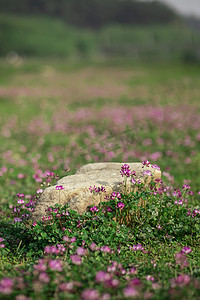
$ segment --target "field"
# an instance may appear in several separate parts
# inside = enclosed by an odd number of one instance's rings
[[[0,60],[0,219],[0,298],[21,300],[30,299],[76,299],[99,300],[132,298],[137,299],[199,299],[200,295],[200,154],[200,87],[199,83],[200,69],[199,64],[133,62],[129,59],[125,60],[77,61],[62,59],[25,59],[13,53],[7,60]],[[163,184],[159,189],[146,190],[141,185],[139,194],[124,194],[120,198],[110,199],[111,212],[107,214],[100,208],[80,216],[69,210],[69,217],[61,214],[69,208],[56,207],[57,212],[52,214],[51,222],[32,224],[30,216],[39,195],[45,187],[49,178],[54,179],[52,172],[59,177],[74,173],[78,167],[88,163],[105,161],[122,162],[142,162],[147,160],[161,167]],[[136,205],[141,197],[145,197],[147,204],[145,208]],[[123,203],[119,215],[116,209]],[[131,211],[131,205],[134,205],[135,216]],[[117,213],[119,219],[113,219]],[[125,222],[130,217],[130,223]]]

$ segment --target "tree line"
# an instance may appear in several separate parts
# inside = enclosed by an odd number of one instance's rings
[[[19,0],[0,0],[0,13],[8,13],[32,15],[47,15],[60,18],[69,24],[79,27],[86,27],[96,29],[108,24],[112,24],[116,23],[121,24],[156,24],[158,23],[163,24],[172,22],[178,18],[178,17],[174,11],[163,3],[156,1],[150,2],[146,0],[141,2],[136,0]]]

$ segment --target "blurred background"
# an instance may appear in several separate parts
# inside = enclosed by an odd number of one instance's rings
[[[200,0],[163,0],[157,1],[111,0],[0,0],[0,154],[0,177],[2,189],[0,196],[8,202],[11,194],[15,195],[26,187],[28,193],[35,191],[35,181],[39,186],[49,170],[57,170],[60,178],[68,167],[74,172],[77,168],[86,163],[106,161],[142,161],[146,159],[160,166],[163,173],[171,183],[176,182],[177,186],[191,183],[193,190],[199,191],[200,181],[199,177],[200,163],[200,83]]]
[[[69,59],[92,58],[109,58],[128,57],[135,60],[167,61],[200,62],[200,1],[196,0],[167,0],[153,1],[149,0],[143,1],[127,0],[21,0],[0,0],[0,56],[5,57],[10,61],[14,63],[19,63],[24,57],[64,57]]]

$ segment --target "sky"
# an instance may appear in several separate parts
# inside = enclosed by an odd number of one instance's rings
[[[184,15],[188,16],[192,16],[199,17],[200,19],[200,0],[159,0],[157,1],[163,2],[169,4],[172,8],[176,9],[177,12]],[[153,0],[148,0],[151,1]]]

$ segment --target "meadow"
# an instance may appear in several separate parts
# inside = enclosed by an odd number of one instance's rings
[[[200,68],[199,64],[137,62],[129,60],[102,59],[98,61],[76,61],[65,59],[25,59],[15,53],[11,56],[0,60],[0,216],[0,299],[81,299],[85,300],[136,299],[200,299],[200,154],[200,88],[199,84]],[[120,195],[112,195],[108,202],[99,207],[93,208],[83,215],[79,215],[68,207],[55,207],[51,209],[51,218],[46,223],[41,221],[33,224],[30,217],[39,196],[48,184],[55,184],[56,179],[74,173],[78,167],[88,163],[105,161],[116,162],[144,162],[159,166],[162,172],[162,181],[158,182],[158,186],[153,183],[148,189],[139,182],[132,182],[138,186],[138,192],[125,192]],[[122,170],[123,178],[134,176],[128,168]],[[145,200],[145,206],[137,206],[141,198]]]

